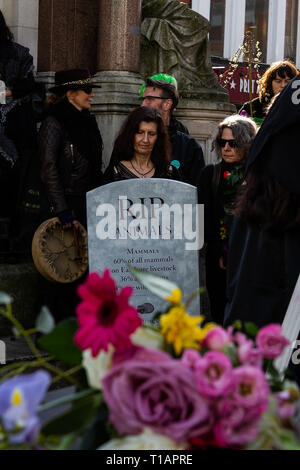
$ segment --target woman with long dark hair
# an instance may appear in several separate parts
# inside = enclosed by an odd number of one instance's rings
[[[300,272],[300,159],[297,150],[299,144],[300,108],[299,92],[300,74],[279,94],[256,137],[247,160],[245,184],[236,206],[236,216],[232,227],[229,251],[227,293],[229,302],[226,307],[225,316],[225,324],[231,324],[236,320],[251,321],[260,326],[270,323],[282,322],[288,306]]]
[[[163,178],[180,179],[176,168],[170,165],[170,145],[168,135],[160,113],[156,109],[147,107],[139,107],[134,110],[126,119],[115,142],[113,152],[114,158],[104,174],[104,183],[133,178]]]
[[[259,82],[259,96],[253,100],[250,107],[250,102],[244,103],[243,106],[238,113],[246,116],[251,116],[251,107],[252,109],[252,114],[253,118],[259,120],[256,122],[261,123],[267,113],[268,106],[274,96],[281,92],[287,85],[298,73],[296,66],[290,60],[285,60],[281,61],[273,62],[265,72]]]

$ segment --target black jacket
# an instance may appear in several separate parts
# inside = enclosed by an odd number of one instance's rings
[[[102,178],[101,168],[102,160],[102,139],[95,118],[87,111],[79,111],[65,99],[53,107],[41,127],[39,134],[39,150],[42,167],[41,175],[46,191],[47,196],[55,214],[65,210],[74,208],[68,206],[68,196],[85,196],[86,192],[100,185]]]
[[[172,150],[172,161],[176,160],[180,163],[179,170],[183,181],[192,185],[197,186],[199,182],[201,170],[204,168],[205,164],[202,148],[195,138],[178,131],[174,131],[170,135],[169,133]]]
[[[6,85],[12,92],[14,99],[21,98],[35,90],[36,85],[33,73],[34,68],[33,63],[33,59],[29,52],[29,49],[16,43],[10,43],[4,48],[0,48],[0,79],[4,81]]]

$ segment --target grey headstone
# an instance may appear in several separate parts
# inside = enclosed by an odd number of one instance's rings
[[[136,281],[126,265],[142,269],[175,282],[183,291],[185,302],[191,293],[199,288],[199,250],[203,244],[203,206],[197,206],[197,189],[191,185],[167,179],[144,178],[127,180],[111,183],[91,191],[87,195],[88,240],[89,250],[89,271],[102,273],[105,268],[109,268],[119,288],[129,285],[134,287],[132,302],[139,310],[145,321],[150,321],[156,311],[164,310],[168,304],[150,292]],[[166,210],[172,206],[177,215],[174,225],[174,217],[158,217],[157,209]],[[200,315],[200,302],[198,296],[190,305],[188,310],[191,315]],[[134,212],[139,220],[133,217]],[[196,229],[196,218],[198,226]]]

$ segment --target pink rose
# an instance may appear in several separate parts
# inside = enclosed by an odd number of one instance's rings
[[[222,328],[223,327],[216,326],[216,327],[208,331],[202,343],[205,346],[209,349],[214,350],[221,350],[227,345],[230,343],[230,337],[227,331]]]
[[[270,391],[265,375],[259,368],[247,365],[238,367],[233,370],[233,374],[235,378],[235,387],[233,393],[233,398],[236,399],[237,404],[249,408],[257,407],[257,412],[260,413],[266,409],[268,405],[268,398]]]
[[[138,434],[146,427],[150,428],[155,432],[166,435],[177,442],[181,442],[209,431],[212,427],[212,415],[208,400],[200,395],[195,385],[193,372],[181,362],[170,358],[159,363],[146,359],[138,360],[132,359],[115,365],[104,377],[102,384],[105,401],[109,408],[110,420],[120,434]]]
[[[269,359],[273,359],[279,357],[283,351],[286,346],[291,343],[282,335],[282,329],[280,324],[270,324],[260,329],[256,338],[256,343],[262,352],[263,356]]]
[[[216,351],[209,351],[199,361],[196,366],[195,375],[197,387],[200,393],[208,397],[217,397],[226,395],[232,388],[234,384],[234,377],[232,373],[232,364],[228,357],[223,353]]]

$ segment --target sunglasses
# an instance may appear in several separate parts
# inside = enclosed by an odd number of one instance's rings
[[[91,94],[92,92],[92,86],[84,86],[79,89],[81,90],[87,94]]]
[[[228,143],[231,148],[233,148],[237,147],[236,141],[233,139],[226,140],[226,139],[219,138],[218,140],[217,140],[219,144],[221,147],[225,147],[226,143]]]

